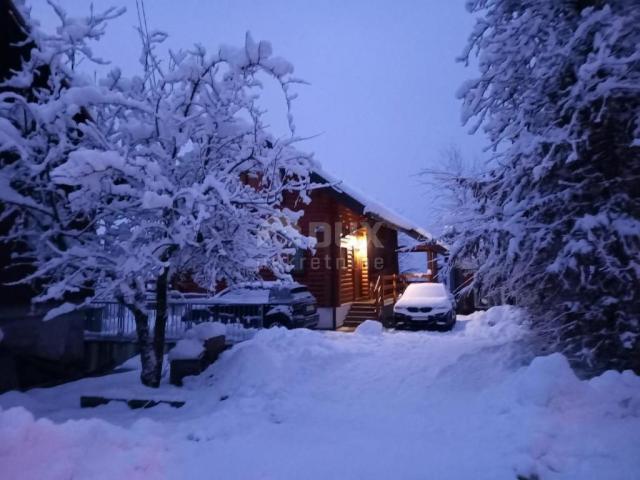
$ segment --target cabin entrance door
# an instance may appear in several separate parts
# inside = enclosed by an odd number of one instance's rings
[[[362,261],[354,250],[354,301],[362,299],[363,295],[362,288],[362,282],[363,268]]]
[[[369,296],[368,269],[368,262],[367,241],[366,230],[362,229],[356,233],[354,245],[354,300],[367,300]]]
[[[341,276],[341,290],[343,290],[345,296],[353,301],[359,301],[368,300],[369,296],[367,239],[366,230],[362,229],[351,234],[347,235],[341,239],[341,256],[344,272]]]

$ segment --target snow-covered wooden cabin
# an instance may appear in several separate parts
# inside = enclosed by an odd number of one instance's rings
[[[334,329],[345,325],[353,325],[379,314],[383,305],[391,302],[399,290],[398,233],[404,233],[420,241],[430,240],[432,236],[428,232],[317,167],[312,175],[312,182],[327,186],[312,190],[310,203],[306,205],[297,204],[289,199],[290,207],[305,211],[298,225],[303,233],[316,238],[317,246],[315,253],[308,251],[299,251],[294,260],[293,277],[299,282],[307,286],[317,299],[320,313],[320,328]],[[433,254],[443,253],[435,247]]]

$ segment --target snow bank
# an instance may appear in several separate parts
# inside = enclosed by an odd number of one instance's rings
[[[377,336],[382,334],[383,330],[383,326],[381,322],[373,320],[366,320],[356,328],[354,333],[360,335]]]
[[[218,336],[227,334],[227,325],[219,322],[205,322],[198,324],[185,332],[184,337],[186,339],[199,340],[204,342],[206,340]]]
[[[567,359],[563,355],[556,353],[548,356],[535,358],[530,365],[517,373],[511,381],[511,387],[516,393],[518,402],[522,404],[531,404],[542,407],[546,407],[553,401],[564,396],[582,393],[583,384],[577,377],[571,368]]]
[[[164,442],[161,426],[147,421],[136,422],[130,429],[121,428],[100,420],[72,421],[57,425],[46,419],[34,419],[33,414],[19,407],[4,411],[0,410],[0,470],[2,478],[23,480],[84,478],[101,479],[124,478],[133,479],[164,478],[166,454],[170,446]]]
[[[311,370],[316,363],[326,359],[328,364],[329,356],[333,350],[327,338],[320,334],[306,329],[289,330],[281,327],[258,330],[251,340],[237,344],[227,351],[200,376],[185,379],[185,387],[195,389],[205,386],[213,386],[220,392],[220,396],[241,396],[272,395],[287,389],[296,383],[305,367]]]
[[[374,321],[357,334],[276,328],[258,331],[252,339],[233,346],[201,375],[186,378],[185,387],[177,392],[187,405],[180,409],[158,407],[140,412],[117,405],[66,412],[69,419],[91,414],[128,427],[123,429],[95,419],[54,424],[45,419],[36,420],[23,409],[0,411],[0,471],[8,478],[200,478],[210,478],[213,471],[221,478],[298,478],[319,479],[336,478],[412,478],[514,480],[519,475],[550,480],[634,480],[640,477],[640,378],[630,372],[607,372],[586,382],[577,378],[561,354],[535,358],[520,353],[527,320],[511,307],[501,307],[463,317],[453,332],[386,332]],[[85,380],[22,394],[32,409],[45,404],[51,413],[57,400],[79,392],[81,382],[115,382],[123,374]],[[0,405],[8,405],[7,395],[1,395]],[[134,422],[143,415],[155,420]],[[169,386],[157,390],[166,396]]]
[[[465,322],[465,334],[472,337],[498,340],[504,343],[520,339],[526,335],[528,331],[528,319],[525,313],[521,310],[512,306],[505,305],[503,306],[494,306],[485,311],[478,311],[466,316],[457,316]]]
[[[566,358],[558,353],[534,359],[531,364],[506,377],[502,385],[483,395],[486,403],[490,402],[489,393],[493,395],[493,407],[509,417],[522,419],[521,427],[525,430],[521,448],[513,452],[511,460],[517,473],[528,477],[535,474],[542,478],[593,479],[635,479],[640,477],[640,378],[629,371],[620,373],[611,371],[587,381],[580,381],[571,369]]]

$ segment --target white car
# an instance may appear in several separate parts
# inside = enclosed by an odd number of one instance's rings
[[[443,283],[410,283],[393,308],[396,327],[435,327],[445,330],[452,330],[456,320],[454,297],[448,291]]]

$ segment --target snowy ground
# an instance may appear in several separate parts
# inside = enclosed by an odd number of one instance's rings
[[[542,479],[640,479],[640,378],[632,374],[610,372],[589,382],[577,380],[560,354],[528,361],[519,339],[525,329],[505,320],[518,314],[504,307],[462,318],[453,332],[381,332],[370,324],[354,334],[272,329],[234,347],[200,377],[193,377],[183,389],[166,386],[157,391],[138,386],[136,370],[21,394],[13,392],[0,396],[0,476],[13,479],[156,478],[291,479],[515,479],[517,475],[537,475]],[[120,403],[91,409],[77,408],[81,394],[186,400],[188,404],[179,410],[166,406],[135,412]],[[135,368],[135,361],[124,366]]]

